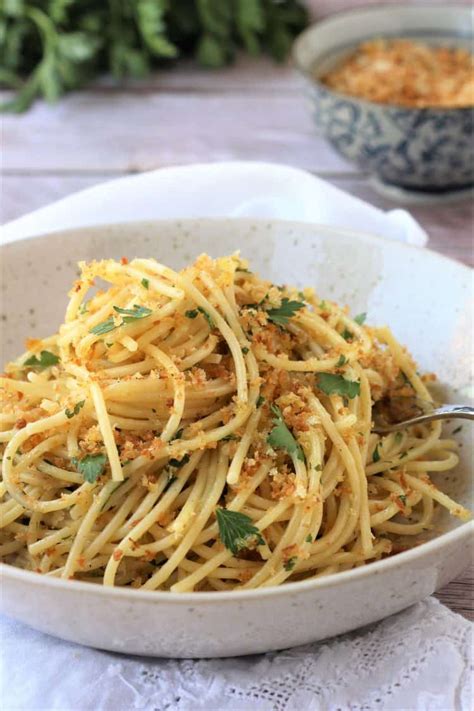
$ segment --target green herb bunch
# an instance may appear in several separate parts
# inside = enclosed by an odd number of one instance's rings
[[[20,112],[26,110],[36,98],[42,96],[49,101],[55,101],[64,93],[79,87],[100,73],[111,73],[116,79],[145,76],[153,67],[165,65],[182,56],[192,56],[207,67],[220,67],[232,61],[241,46],[250,54],[269,53],[277,60],[282,60],[287,56],[293,38],[306,23],[306,11],[299,0],[0,0],[0,84],[16,90],[14,98],[2,106],[4,110]]]

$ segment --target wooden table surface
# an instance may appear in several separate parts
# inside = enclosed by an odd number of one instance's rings
[[[28,113],[18,116],[4,116],[2,120],[2,222],[8,221],[68,194],[114,177],[158,167],[202,161],[218,161],[235,159],[268,160],[303,168],[384,209],[400,206],[373,192],[365,174],[343,159],[315,132],[298,78],[290,67],[275,66],[270,60],[242,58],[236,65],[214,73],[185,63],[179,69],[119,88],[104,80],[91,88],[65,97],[55,107],[38,102]],[[468,264],[473,264],[473,204],[467,201],[449,204],[410,207],[411,212],[428,232],[431,248]],[[454,610],[474,620],[473,602],[474,576],[472,568],[440,592],[437,597]]]

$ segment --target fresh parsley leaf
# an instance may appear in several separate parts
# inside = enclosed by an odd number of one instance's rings
[[[132,309],[124,309],[119,307],[113,306],[114,310],[119,314],[123,316],[123,323],[129,323],[134,321],[140,319],[147,317],[152,314],[152,310],[146,307],[134,304]]]
[[[242,352],[244,355],[248,354],[249,350],[249,348],[247,347],[242,347]]]
[[[353,337],[353,333],[351,332],[346,328],[345,328],[341,335],[344,339],[344,340],[348,341],[352,339]]]
[[[281,327],[286,326],[290,318],[292,318],[298,310],[305,308],[305,304],[302,302],[290,300],[285,296],[282,300],[280,307],[270,309],[266,312],[270,321]]]
[[[184,431],[184,428],[182,428],[178,430],[177,431],[170,440],[170,442],[181,439]],[[157,411],[152,409],[152,411],[156,413],[156,412]]]
[[[93,327],[88,331],[91,333],[97,335],[103,335],[107,333],[116,329],[117,327],[112,316],[109,317],[109,318]]]
[[[65,409],[65,413],[67,418],[70,419],[79,413],[80,409],[84,406],[85,402],[85,400],[84,400],[75,404],[74,408],[70,409]]]
[[[145,278],[144,277],[141,281],[142,286],[146,289],[149,289],[149,279]]]
[[[302,291],[298,291],[297,295],[299,296],[297,297],[303,301],[305,300],[305,297],[303,292]]]
[[[266,398],[261,395],[258,396],[256,403],[256,408],[260,408],[264,403]]]
[[[185,316],[190,319],[193,319],[197,317],[199,312],[198,311],[197,309],[192,309],[194,310],[188,310],[185,312]]]
[[[326,373],[319,373],[317,377],[317,387],[327,395],[336,394],[347,397],[351,399],[360,394],[360,381],[353,381],[347,380],[341,375]]]
[[[395,433],[395,441],[398,445],[402,440],[403,436],[402,432],[399,431]]]
[[[168,465],[176,468],[180,468],[182,467],[187,463],[188,463],[190,459],[190,455],[189,454],[185,454],[182,458],[181,460],[180,460],[173,458],[169,460]]]
[[[73,465],[79,473],[83,476],[84,480],[90,483],[94,483],[103,472],[107,461],[107,458],[105,454],[96,454],[94,455],[87,455],[80,459],[75,457],[71,459]]]
[[[211,330],[215,327],[212,319],[210,315],[204,308],[200,307],[198,307],[198,311],[203,315],[207,322],[209,327]]]
[[[312,540],[312,535],[310,534],[308,534],[305,539],[305,540],[307,543],[311,543],[313,539]]]
[[[254,542],[262,546],[265,542],[258,528],[254,526],[251,518],[241,512],[237,512],[222,508],[216,508],[216,517],[219,529],[219,535],[222,542],[226,548],[236,555],[243,549],[247,548]]]
[[[228,435],[227,435],[221,439],[222,442],[226,441],[230,441],[237,440],[240,438],[234,434],[230,434]]]
[[[294,568],[296,564],[297,560],[297,556],[293,556],[286,561],[283,566],[286,571],[292,571]]]
[[[89,332],[98,335],[103,335],[114,330],[120,326],[148,316],[152,313],[152,310],[144,306],[134,305],[132,309],[124,309],[113,305],[113,308],[116,313],[122,316],[122,324],[116,324],[113,316],[111,316],[103,322],[102,322],[91,328]]]
[[[314,470],[319,472],[322,471],[322,466],[319,464],[314,467]]]
[[[404,506],[406,505],[407,496],[403,494],[401,495],[398,496],[398,497]]]
[[[361,325],[365,322],[367,315],[367,313],[365,312],[359,314],[354,317],[354,321],[359,325]]]
[[[336,364],[336,367],[340,367],[344,366],[347,362],[347,358],[343,355],[340,355],[339,359]]]
[[[23,365],[28,366],[42,370],[55,364],[59,363],[59,357],[49,351],[43,350],[40,354],[39,358],[35,355],[32,356],[25,361]]]
[[[286,450],[288,454],[297,456],[300,461],[305,461],[304,453],[301,447],[293,435],[284,422],[281,411],[276,405],[272,405],[271,409],[274,415],[273,422],[275,426],[267,437],[267,443],[275,449],[279,448]]]
[[[463,427],[461,426],[463,425],[459,426],[454,430],[453,431],[452,433],[453,435],[459,433],[462,429]]]
[[[373,462],[375,463],[379,461],[380,460],[380,456],[379,451],[380,441],[376,446],[373,452],[372,459]]]

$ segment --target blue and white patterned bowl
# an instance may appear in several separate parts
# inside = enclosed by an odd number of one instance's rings
[[[467,6],[425,6],[394,6],[357,10],[341,13],[306,29],[295,41],[293,57],[297,67],[306,77],[316,125],[338,152],[387,185],[420,192],[441,193],[471,188],[474,184],[474,108],[409,108],[375,103],[339,93],[323,85],[319,78],[351,52],[360,43],[376,37],[407,37],[433,44],[470,48],[473,39],[472,32],[474,10]]]

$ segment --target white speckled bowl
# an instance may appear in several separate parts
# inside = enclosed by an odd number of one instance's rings
[[[321,296],[349,303],[354,312],[367,311],[369,323],[389,323],[398,338],[407,344],[423,369],[438,371],[447,400],[467,401],[469,385],[472,282],[470,269],[434,253],[370,236],[294,222],[216,219],[139,223],[77,230],[14,242],[3,247],[1,258],[2,280],[1,321],[3,328],[3,361],[21,352],[24,337],[52,333],[63,318],[67,291],[75,273],[75,263],[80,259],[128,256],[152,256],[177,268],[205,250],[215,257],[239,249],[263,275],[279,282],[315,285]],[[106,588],[84,583],[56,580],[2,565],[2,611],[44,632],[87,645],[126,653],[174,657],[206,657],[248,654],[283,648],[335,635],[375,621],[417,602],[454,578],[469,562],[472,525],[443,517],[435,538],[412,550],[386,560],[333,576],[256,591],[178,594]],[[451,474],[434,476],[437,482],[469,507],[472,503],[469,427],[464,425],[460,466]]]

